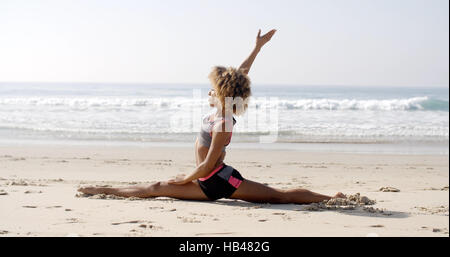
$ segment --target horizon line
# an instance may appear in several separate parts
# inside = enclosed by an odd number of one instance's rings
[[[79,81],[75,82],[63,81],[0,81],[0,84],[24,84],[28,83],[33,84],[83,84],[114,85],[210,85],[210,83],[178,82],[97,82]],[[449,89],[450,85],[384,85],[368,84],[364,85],[360,84],[305,84],[283,83],[253,83],[251,84],[262,86],[286,86],[291,87],[300,86],[335,87],[381,87],[410,88],[424,88],[428,87],[439,88],[445,88]]]

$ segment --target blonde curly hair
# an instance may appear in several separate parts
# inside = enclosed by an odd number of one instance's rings
[[[244,73],[242,71],[232,67],[214,66],[208,77],[212,84],[218,98],[223,106],[225,106],[225,98],[230,97],[233,99],[240,97],[243,101],[243,106],[236,106],[236,102],[233,103],[233,113],[236,115],[242,115],[246,111],[251,94],[251,82],[249,77]]]

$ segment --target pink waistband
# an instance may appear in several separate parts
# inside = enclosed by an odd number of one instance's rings
[[[225,164],[222,164],[220,165],[209,174],[208,176],[203,178],[199,178],[200,181],[204,181],[208,179],[221,169],[224,165]]]
[[[238,188],[242,182],[243,181],[239,179],[232,176],[231,175],[228,181],[233,187]]]

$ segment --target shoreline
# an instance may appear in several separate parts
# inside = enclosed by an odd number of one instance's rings
[[[0,205],[3,209],[0,213],[0,236],[232,236],[365,236],[369,235],[388,236],[449,236],[448,155],[406,155],[302,152],[289,150],[228,149],[225,162],[240,171],[244,177],[279,189],[304,188],[320,193],[331,194],[341,191],[346,194],[360,194],[376,201],[374,208],[384,210],[384,213],[370,212],[361,209],[349,210],[315,210],[309,205],[285,204],[258,204],[235,200],[223,199],[213,202],[184,201],[162,197],[141,200],[135,199],[95,199],[75,197],[79,185],[98,185],[123,186],[165,181],[181,173],[188,174],[195,168],[195,157],[193,147],[171,147],[32,145],[11,146],[0,145]],[[381,192],[381,187],[395,187],[401,192]]]
[[[449,155],[449,141],[423,142],[412,142],[404,141],[402,142],[369,143],[361,142],[342,143],[326,142],[317,143],[277,142],[273,143],[233,142],[230,144],[229,149],[250,150],[285,151],[328,153],[369,154],[431,155]],[[130,141],[108,140],[37,140],[25,139],[21,140],[13,139],[2,139],[0,142],[0,147],[5,146],[24,146],[28,145],[39,146],[84,146],[88,147],[105,146],[115,147],[120,146],[148,148],[162,147],[165,148],[192,148],[194,144],[195,140],[191,142],[166,141],[150,142]]]

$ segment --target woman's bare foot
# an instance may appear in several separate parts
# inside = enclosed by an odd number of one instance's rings
[[[332,198],[346,198],[346,195],[341,192],[339,192]]]

